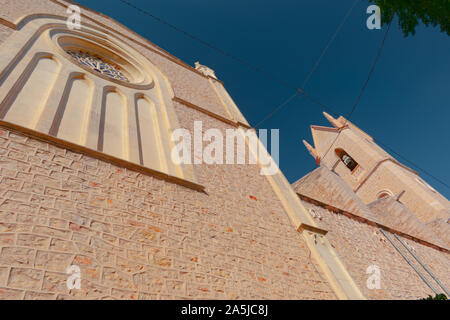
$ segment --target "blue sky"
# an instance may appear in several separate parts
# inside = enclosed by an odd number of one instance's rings
[[[419,26],[415,35],[404,38],[395,20],[392,26],[381,57],[351,121],[369,133],[444,182],[450,185],[450,102],[450,38],[438,28]],[[300,87],[334,32],[355,0],[281,0],[275,1],[257,0],[128,0],[134,4],[194,35],[277,76],[294,85]],[[280,166],[290,182],[294,182],[315,168],[315,163],[301,143],[302,138],[312,142],[310,124],[328,125],[321,112],[326,111],[335,116],[342,115],[347,116],[356,100],[374,60],[386,27],[379,30],[367,30],[366,25],[368,2],[362,0],[355,8],[305,88],[306,92],[330,108],[325,110],[305,98],[296,98],[261,127],[280,129]],[[125,5],[118,0],[76,0],[81,4],[110,16],[192,66],[197,61],[214,69],[249,122],[254,126],[276,107],[292,95],[293,91],[279,84]],[[450,190],[430,177],[418,170],[423,178],[449,199]],[[400,161],[417,170],[414,166],[397,157]]]

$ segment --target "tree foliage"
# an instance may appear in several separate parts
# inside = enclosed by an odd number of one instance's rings
[[[444,294],[436,294],[435,297],[433,297],[430,295],[426,298],[420,299],[423,300],[448,300],[447,296]]]
[[[388,23],[396,14],[399,19],[399,25],[405,37],[410,34],[414,35],[416,27],[420,21],[427,26],[440,26],[441,31],[450,35],[450,0],[368,0],[381,8],[382,23]]]

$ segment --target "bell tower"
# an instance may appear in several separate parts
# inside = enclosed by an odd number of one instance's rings
[[[417,172],[400,163],[383,149],[377,145],[372,137],[341,116],[337,119],[324,112],[325,118],[331,123],[332,127],[316,126],[311,126],[314,147],[307,142],[303,141],[310,154],[315,158],[316,163],[327,167],[342,178],[367,205],[387,195],[393,196],[402,193],[399,200],[407,206],[421,220],[426,223],[436,223],[436,219],[448,225],[448,220],[450,216],[450,205],[448,200],[422,179],[419,176]]]

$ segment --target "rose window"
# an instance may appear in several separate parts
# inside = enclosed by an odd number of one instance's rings
[[[111,78],[127,82],[130,82],[128,78],[123,73],[121,69],[118,65],[106,61],[100,57],[81,51],[76,51],[70,50],[66,52],[73,57],[76,61],[103,75],[107,76]]]

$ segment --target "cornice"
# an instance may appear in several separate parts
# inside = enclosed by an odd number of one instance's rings
[[[308,202],[326,209],[338,214],[341,214],[353,220],[375,227],[380,228],[393,234],[396,234],[403,237],[426,246],[448,254],[450,254],[450,250],[419,238],[412,236],[408,234],[384,225],[373,221],[366,218],[361,217],[352,213],[333,206],[329,205],[325,203],[301,194],[297,192],[297,194],[302,201]]]
[[[232,120],[229,119],[219,115],[206,109],[189,102],[181,98],[175,96],[171,99],[174,101],[184,105],[185,106],[200,112],[211,117],[216,119],[222,122],[237,128],[238,127],[243,127],[249,129],[253,129],[252,127],[241,122]]]
[[[158,179],[177,184],[193,190],[205,193],[205,187],[194,182],[177,177],[155,170],[103,153],[92,149],[66,141],[56,137],[33,130],[17,125],[1,120],[0,121],[0,126],[11,131],[55,146],[92,157],[100,160],[150,176],[154,177]]]

